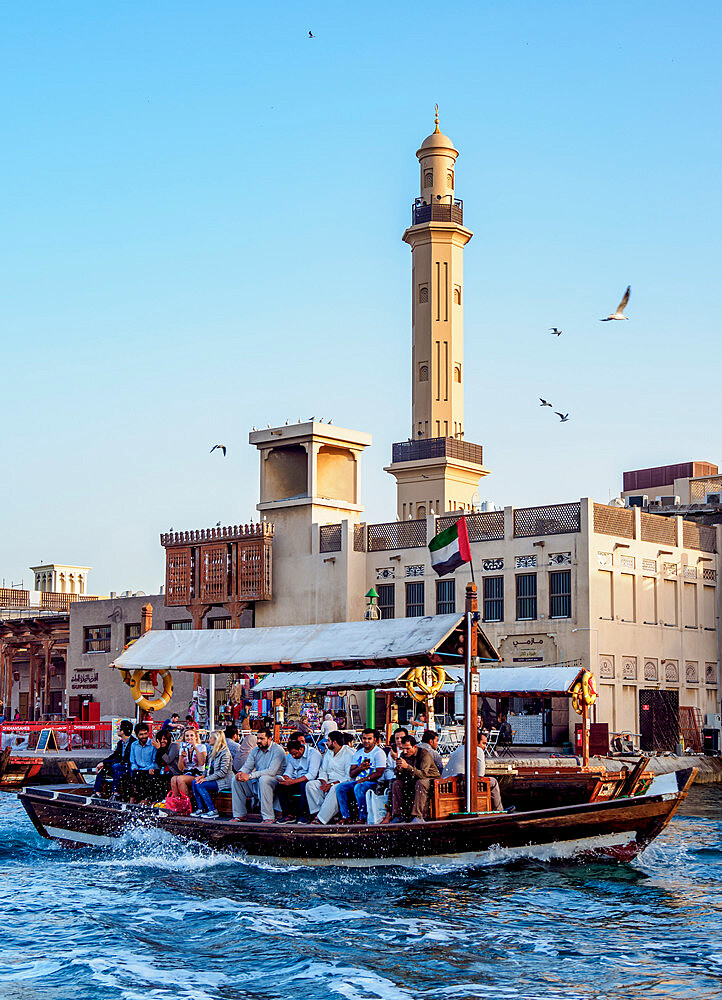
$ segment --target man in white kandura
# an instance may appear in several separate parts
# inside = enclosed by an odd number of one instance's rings
[[[442,772],[442,779],[460,774],[465,774],[465,746],[463,742],[452,752]],[[486,733],[480,730],[478,734],[477,763],[477,774],[480,778],[485,775],[485,749],[488,742],[488,737]],[[494,811],[503,811],[502,803],[497,778],[489,777],[492,807]],[[510,807],[508,811],[513,811],[514,807]]]
[[[306,797],[312,818],[311,822],[325,825],[333,819],[338,811],[338,805],[336,797],[336,789],[339,783],[348,781],[350,776],[350,768],[353,758],[353,753],[349,747],[345,745],[343,734],[338,731],[332,731],[328,737],[329,748],[324,755],[317,779],[307,781],[305,788]]]
[[[257,746],[252,750],[240,771],[232,782],[232,807],[234,820],[240,822],[246,819],[248,799],[255,794],[260,800],[263,823],[275,823],[274,806],[274,798],[279,776],[286,766],[286,755],[282,747],[275,743],[271,730],[264,730],[257,733]]]

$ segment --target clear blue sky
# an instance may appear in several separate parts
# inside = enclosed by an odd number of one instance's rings
[[[722,461],[718,430],[720,417],[720,214],[719,47],[722,7],[710,2],[557,2],[383,3],[93,2],[5,3],[0,12],[0,118],[3,132],[1,285],[3,474],[0,495],[0,576],[17,581],[39,560],[92,565],[91,590],[156,589],[164,577],[159,531],[246,521],[256,514],[258,457],[247,441],[248,429],[315,415],[374,434],[363,473],[368,520],[394,518],[394,482],[381,468],[410,430],[410,251],[401,241],[419,181],[415,149],[432,128],[434,102],[440,103],[442,128],[460,149],[456,183],[473,236],[465,255],[466,438],[483,444],[491,475],[481,483],[482,498],[519,505],[610,495],[625,469],[692,459]],[[628,323],[599,324],[629,283],[633,286]],[[572,416],[564,426],[536,401],[541,394]],[[225,461],[208,449],[219,440],[230,448]],[[546,333],[552,324],[566,331],[559,341]]]

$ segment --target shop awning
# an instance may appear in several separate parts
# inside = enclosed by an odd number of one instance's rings
[[[398,680],[401,672],[398,668],[385,669],[373,668],[363,668],[354,670],[276,672],[269,674],[253,687],[253,692],[258,694],[295,688],[307,690],[357,690],[372,689],[403,690],[406,685]],[[453,668],[444,667],[448,680],[454,682],[463,677],[463,668]],[[446,692],[453,691],[453,685],[443,685]]]
[[[561,697],[569,695],[577,680],[581,678],[584,668],[576,667],[537,667],[479,668],[479,695],[498,696],[557,696]]]
[[[316,668],[336,669],[351,666],[406,666],[430,663],[458,663],[458,629],[464,627],[464,615],[451,614],[370,622],[360,621],[301,626],[287,626],[243,629],[161,630],[147,632],[117,658],[113,665],[119,668],[151,670],[170,669],[210,672],[233,671],[243,673]],[[499,654],[480,630],[478,654],[482,659],[498,661]]]

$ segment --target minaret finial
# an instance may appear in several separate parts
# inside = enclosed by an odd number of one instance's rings
[[[439,108],[438,103],[435,106],[435,129],[434,131],[436,135],[440,132],[439,127]]]

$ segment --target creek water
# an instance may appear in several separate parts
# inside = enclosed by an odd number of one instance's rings
[[[277,870],[181,844],[167,835],[134,833],[117,848],[66,850],[38,836],[14,796],[0,795],[0,869],[4,894],[0,932],[0,997],[4,1000],[237,1000],[248,998],[387,1000],[488,998],[492,1000],[720,998],[722,989],[722,787],[696,786],[668,829],[633,864],[504,862],[471,869]]]

